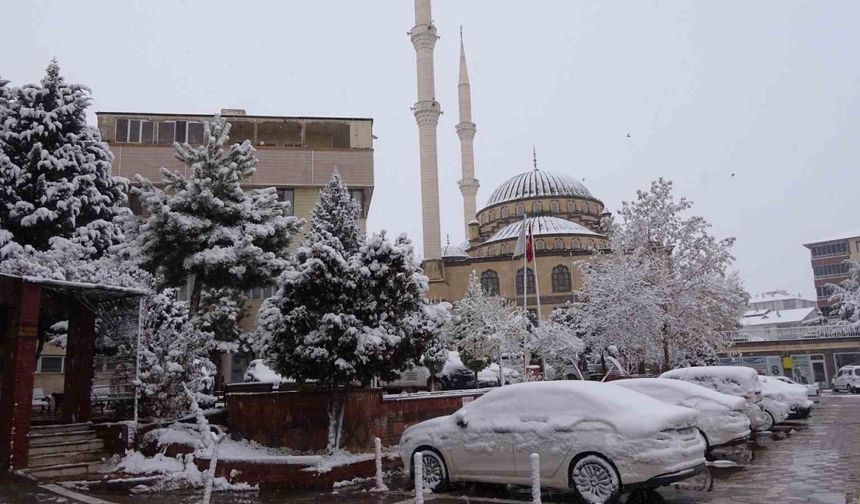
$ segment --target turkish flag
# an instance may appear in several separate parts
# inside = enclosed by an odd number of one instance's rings
[[[531,223],[529,223],[528,228],[526,241],[525,252],[526,259],[529,263],[533,261],[534,257],[534,252],[533,243],[534,243]]]

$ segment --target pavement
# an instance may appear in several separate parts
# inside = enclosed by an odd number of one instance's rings
[[[809,420],[793,422],[775,429],[773,435],[760,436],[748,445],[723,451],[717,457],[728,462],[715,462],[703,475],[671,487],[664,487],[648,494],[626,495],[621,502],[627,504],[860,504],[860,395],[837,394],[824,396]],[[394,490],[383,493],[369,492],[370,482],[342,487],[333,492],[290,492],[267,494],[256,492],[218,493],[213,496],[213,504],[297,504],[301,503],[414,504],[408,484],[402,474],[392,474],[387,483]],[[41,503],[175,504],[200,503],[200,492],[172,492],[168,494],[97,494],[59,495],[48,488],[18,479],[0,479],[0,504]],[[425,502],[435,504],[474,503],[501,504],[530,502],[529,490],[487,485],[457,486],[453,492],[425,496]],[[569,494],[544,493],[543,504],[574,502]]]

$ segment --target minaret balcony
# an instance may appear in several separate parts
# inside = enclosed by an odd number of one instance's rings
[[[476,124],[472,122],[461,122],[455,126],[457,134],[461,140],[469,140],[473,139],[476,133]]]
[[[416,50],[423,49],[433,49],[438,39],[436,27],[431,24],[415,25],[408,33],[412,43]]]

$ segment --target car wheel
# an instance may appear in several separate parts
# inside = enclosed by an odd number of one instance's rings
[[[761,430],[767,431],[771,430],[775,424],[775,420],[773,416],[769,411],[764,411],[764,424]]]
[[[589,504],[608,504],[616,502],[621,490],[621,481],[618,472],[610,462],[601,456],[594,454],[588,454],[577,459],[571,464],[570,473],[570,485],[573,489],[575,495],[581,500]]]
[[[414,459],[414,453],[422,452],[423,478],[423,487],[428,490],[435,492],[444,491],[447,487],[449,482],[448,478],[447,467],[443,458],[437,451],[431,448],[418,448],[413,454],[413,461]],[[414,461],[411,472],[414,479]]]

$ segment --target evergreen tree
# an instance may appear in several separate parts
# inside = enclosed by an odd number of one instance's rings
[[[849,323],[856,324],[860,324],[860,262],[850,260],[846,261],[849,268],[849,278],[837,284],[827,284],[826,287],[831,293],[830,300],[832,304],[832,314],[836,314],[843,320]]]
[[[298,232],[302,221],[289,215],[288,203],[278,201],[274,188],[244,191],[239,184],[255,172],[257,162],[253,148],[248,141],[225,148],[230,130],[230,124],[218,116],[204,127],[204,144],[198,147],[175,143],[176,157],[188,166],[189,178],[162,168],[165,190],[153,186],[151,182],[138,176],[142,189],[136,189],[149,216],[141,227],[137,242],[141,256],[141,267],[154,274],[158,287],[178,287],[192,277],[191,310],[196,314],[203,289],[228,287],[242,290],[271,283],[283,271],[291,237]]]
[[[200,330],[209,336],[208,341],[209,351],[233,353],[240,351],[247,352],[252,351],[247,336],[241,329],[240,324],[243,314],[243,306],[247,298],[243,292],[232,288],[225,287],[207,289],[202,292],[198,323]]]
[[[50,248],[52,239],[64,238],[82,246],[88,256],[100,256],[108,247],[121,240],[120,228],[114,224],[115,218],[128,212],[125,207],[127,180],[111,176],[112,155],[96,129],[86,124],[86,109],[91,104],[90,90],[81,85],[66,83],[60,72],[59,65],[53,60],[40,84],[29,84],[19,88],[9,88],[0,83],[0,140],[2,147],[0,158],[0,245],[4,257],[26,250],[44,251]]]
[[[349,189],[343,182],[339,172],[335,169],[330,180],[321,190],[318,202],[311,211],[310,218],[310,226],[313,233],[320,234],[328,233],[340,241],[346,257],[356,253],[364,240],[357,218],[360,211],[359,205],[351,196]]]

